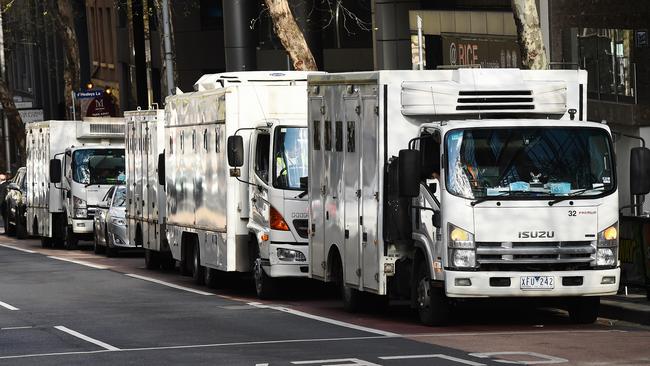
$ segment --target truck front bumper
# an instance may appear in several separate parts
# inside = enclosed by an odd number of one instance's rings
[[[620,268],[601,270],[565,271],[533,272],[491,272],[445,271],[445,287],[447,296],[459,298],[502,297],[554,297],[577,296],[603,296],[616,294],[619,286]],[[551,289],[520,289],[521,278],[526,276],[553,276],[555,286]],[[608,283],[614,277],[613,283]]]
[[[280,244],[274,244],[269,244],[269,261],[264,265],[264,269],[267,275],[271,277],[308,277],[308,264],[307,260],[309,253],[309,249],[308,245]],[[278,249],[285,250],[289,250],[301,253],[305,257],[301,257],[305,260],[294,260],[288,261],[279,259],[278,254]]]
[[[74,233],[77,234],[92,234],[94,231],[94,224],[93,219],[78,219],[74,218],[73,220],[72,218],[72,228]]]

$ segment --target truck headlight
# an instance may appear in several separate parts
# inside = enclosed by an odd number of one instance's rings
[[[278,248],[277,251],[277,256],[280,261],[297,261],[302,262],[306,261],[306,257],[305,256],[302,252],[295,250],[282,248]]]
[[[76,196],[73,196],[73,208],[74,216],[78,218],[83,218],[87,217],[87,208],[86,201]]]
[[[474,235],[463,229],[451,224],[448,224],[448,237],[449,257],[451,264],[451,266],[461,268],[471,268],[476,266],[476,256]]]
[[[618,223],[615,223],[599,233],[598,236],[596,258],[596,266],[615,266],[617,262],[618,247],[619,243],[618,238]]]

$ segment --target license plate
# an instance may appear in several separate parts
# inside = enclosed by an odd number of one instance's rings
[[[520,289],[554,289],[554,276],[524,276],[520,278]]]

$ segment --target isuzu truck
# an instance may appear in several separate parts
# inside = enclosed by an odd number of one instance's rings
[[[363,292],[411,301],[425,324],[440,324],[448,319],[450,307],[458,299],[509,297],[552,298],[564,301],[574,322],[589,323],[597,318],[599,297],[616,293],[619,285],[618,236],[619,212],[615,161],[611,134],[608,125],[586,121],[587,73],[581,70],[529,71],[514,69],[460,69],[424,71],[386,71],[309,76],[309,212],[310,236],[309,265],[311,278],[339,283],[345,307],[352,310],[360,306]],[[638,181],[647,171],[648,151],[640,148],[632,152],[632,160],[638,163],[632,179]]]
[[[124,154],[124,123],[122,118],[93,118],[83,121],[47,121],[29,124],[26,129],[27,141],[27,228],[30,235],[41,236],[42,246],[47,247],[63,243],[66,249],[74,249],[79,239],[92,240],[93,228],[93,218],[101,200],[109,188],[124,178],[125,171]]]
[[[308,272],[307,197],[300,180],[307,182],[307,100],[306,81],[308,72],[245,72],[206,75],[197,81],[194,92],[168,97],[165,105],[164,157],[158,170],[161,180],[165,181],[166,199],[166,235],[173,258],[180,262],[182,271],[193,276],[196,282],[217,285],[219,276],[225,272],[253,272],[258,296],[262,298],[272,296],[277,277],[306,277]]]

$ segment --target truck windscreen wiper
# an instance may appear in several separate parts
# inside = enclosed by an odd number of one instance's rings
[[[555,199],[551,201],[549,201],[549,206],[553,206],[555,204],[572,198],[576,196],[579,196],[589,191],[596,190],[593,188],[585,188],[587,189],[583,189],[575,191],[565,196],[560,197]]]
[[[481,198],[475,200],[471,202],[471,206],[474,206],[483,202],[499,198],[500,197],[509,195],[511,192],[509,191],[505,191],[507,192],[501,192],[500,194],[488,196],[485,196]]]
[[[497,199],[501,197],[508,196],[526,196],[532,194],[538,194],[541,192],[531,191],[520,191],[516,190],[518,191],[506,191],[496,195],[486,196],[483,197],[475,200],[471,202],[471,205],[474,206],[483,202]]]

